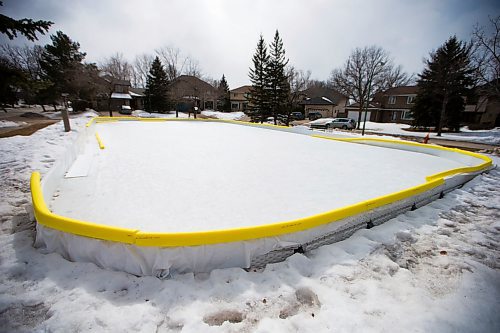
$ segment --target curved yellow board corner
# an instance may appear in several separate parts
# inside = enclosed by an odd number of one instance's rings
[[[364,201],[323,213],[299,219],[257,226],[236,228],[232,229],[195,232],[164,233],[144,232],[137,230],[108,226],[74,219],[54,214],[47,208],[41,188],[41,181],[39,172],[33,172],[31,178],[31,191],[35,215],[37,222],[50,228],[81,236],[142,246],[170,247],[183,246],[194,246],[241,241],[282,235],[302,231],[344,219],[428,191],[444,184],[444,178],[454,175],[483,171],[492,166],[492,160],[486,156],[456,149],[397,140],[370,138],[351,138],[341,139],[324,136],[314,135],[312,137],[356,143],[369,142],[386,142],[394,144],[421,146],[427,148],[445,150],[475,157],[485,161],[476,166],[458,168],[449,170],[428,176],[424,183],[407,189]],[[99,117],[91,120],[86,126],[90,126],[94,123],[124,120],[138,120],[145,121],[152,118],[120,117],[121,118]],[[214,119],[208,121],[245,124],[243,122]],[[164,121],[181,120],[180,118],[153,118],[157,121]],[[105,148],[96,132],[96,136],[100,147]],[[208,119],[188,119],[184,118],[182,120],[195,120],[206,121]],[[266,124],[262,127],[283,127]],[[254,126],[262,126],[254,123],[250,123]]]

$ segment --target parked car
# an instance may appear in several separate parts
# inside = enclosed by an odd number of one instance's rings
[[[351,130],[356,128],[356,122],[354,119],[348,118],[335,118],[325,124],[327,129],[338,128]]]
[[[293,120],[304,120],[305,118],[303,113],[301,112],[292,112],[290,115],[290,119]]]
[[[316,112],[312,111],[314,112],[309,112],[308,117],[309,120],[312,121],[317,119],[322,118],[322,114],[320,112]]]
[[[122,105],[120,110],[119,113],[127,115],[131,115],[132,114],[132,110],[130,106],[126,105]]]

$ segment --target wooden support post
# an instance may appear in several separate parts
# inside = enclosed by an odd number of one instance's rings
[[[61,111],[62,119],[63,119],[64,127],[65,132],[69,132],[71,130],[70,126],[69,117],[68,113],[67,108],[64,107]]]

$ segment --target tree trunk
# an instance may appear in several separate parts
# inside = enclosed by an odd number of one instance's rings
[[[44,104],[43,103],[41,104],[43,111],[43,112],[47,112],[46,111]]]
[[[445,114],[446,106],[448,99],[448,95],[446,91],[443,98],[442,106],[438,126],[437,136],[440,137],[442,132],[442,128],[444,124],[445,118]]]
[[[357,128],[358,130],[362,127],[360,127],[362,115],[363,109],[363,104],[365,104],[360,102],[359,107],[358,119],[357,124]]]

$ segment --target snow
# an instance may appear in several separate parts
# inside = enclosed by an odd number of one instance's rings
[[[118,99],[132,99],[131,95],[128,93],[114,93],[114,91],[111,95],[111,98]]]
[[[219,119],[230,120],[240,120],[244,118],[245,116],[244,112],[238,111],[240,112],[222,112],[216,111],[206,110],[201,112],[202,115]]]
[[[0,128],[6,128],[17,127],[22,126],[27,124],[24,122],[17,122],[5,120],[0,120]]]
[[[322,99],[333,104],[334,104],[331,100],[326,97],[322,97]]]
[[[441,139],[449,140],[473,142],[495,145],[500,145],[500,128],[499,127],[489,130],[481,130],[473,131],[463,127],[459,133],[442,133]],[[394,135],[405,136],[425,137],[428,132],[415,132],[404,130],[410,128],[411,125],[395,123],[384,123],[368,122],[367,120],[365,130],[377,133]],[[430,133],[430,138],[438,138],[436,133]],[[363,126],[362,122],[360,126]]]
[[[143,118],[175,118],[176,116],[175,110],[167,113],[161,114],[163,113],[151,113],[141,110],[136,110],[132,111],[132,116]],[[188,118],[188,114],[182,112],[178,112],[179,116],[179,118]]]
[[[120,122],[108,124],[98,124],[96,130],[107,149],[100,151],[93,136],[87,143],[86,152],[94,151],[91,167],[87,177],[61,179],[57,194],[49,206],[56,214],[86,221],[152,232],[181,232],[223,229],[266,224],[296,219],[332,210],[425,183],[425,176],[466,165],[451,160],[424,154],[315,138],[280,131],[230,124],[202,122]],[[300,175],[308,175],[306,180],[300,181]]]
[[[0,321],[1,331],[58,332],[91,331],[107,332],[126,331],[148,332],[155,331],[211,332],[330,332],[334,331],[395,332],[500,332],[500,280],[500,222],[498,218],[500,211],[500,171],[496,168],[427,206],[404,214],[372,229],[359,231],[347,240],[323,247],[306,254],[296,254],[284,261],[257,272],[238,269],[215,270],[208,274],[180,274],[165,280],[103,270],[93,264],[69,262],[56,254],[46,254],[33,247],[34,227],[24,209],[30,200],[29,177],[32,170],[40,170],[44,173],[73,141],[87,119],[71,119],[73,132],[65,133],[61,122],[28,135],[0,139]],[[299,180],[307,181],[306,175]]]

